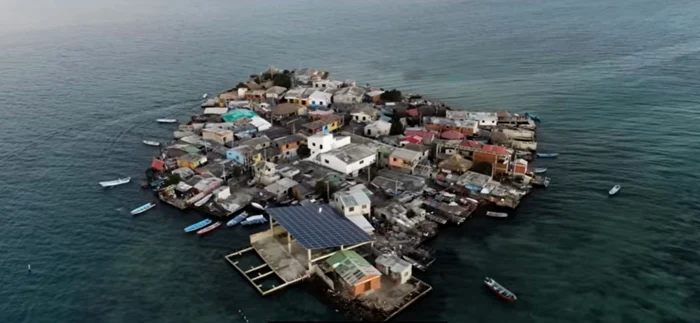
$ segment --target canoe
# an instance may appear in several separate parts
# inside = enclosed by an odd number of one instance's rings
[[[196,231],[212,223],[212,220],[210,219],[206,219],[191,225],[185,228],[184,231],[185,232],[189,233],[190,232]]]
[[[486,214],[487,216],[499,218],[507,218],[508,216],[508,214],[503,212],[497,212],[487,211]]]
[[[609,191],[609,195],[612,196],[618,193],[621,188],[621,186],[620,185],[616,185]]]
[[[514,302],[517,300],[517,296],[513,293],[498,283],[494,280],[488,277],[485,277],[484,282],[489,289],[502,299],[508,302]]]
[[[127,178],[121,178],[116,180],[99,182],[99,184],[103,187],[111,187],[124,184],[129,183],[131,178],[129,177],[125,177]]]
[[[535,168],[534,171],[535,174],[538,174],[543,173],[547,171],[547,168]]]
[[[206,234],[216,229],[221,226],[221,222],[219,221],[197,231],[197,235],[201,236]]]
[[[267,222],[263,215],[257,215],[249,217],[240,223],[242,224],[241,225],[247,226],[245,225],[259,224]]]
[[[265,210],[265,208],[260,204],[255,202],[251,202],[250,205],[260,210]]]
[[[157,119],[155,120],[159,123],[175,123],[178,121],[175,119],[168,119],[162,118],[161,119]]]
[[[195,203],[194,204],[195,207],[199,207],[203,205],[209,201],[213,195],[214,194],[209,194],[207,195]]]
[[[156,206],[156,204],[154,203],[150,203],[150,202],[148,203],[143,205],[137,208],[132,210],[131,213],[133,215],[137,215],[145,212]]]
[[[537,157],[542,158],[555,158],[560,154],[558,153],[537,153]]]
[[[242,212],[242,213],[238,215],[226,223],[227,226],[230,227],[234,226],[240,223],[248,217],[248,216],[247,212]]]
[[[156,141],[143,140],[143,143],[150,146],[160,146],[160,143]]]

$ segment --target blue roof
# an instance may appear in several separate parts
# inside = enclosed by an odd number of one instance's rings
[[[321,205],[305,206],[290,206],[286,207],[270,208],[265,211],[273,218],[299,242],[305,249],[319,249],[354,245],[374,240],[366,232],[344,216],[337,214],[333,208],[326,204]]]

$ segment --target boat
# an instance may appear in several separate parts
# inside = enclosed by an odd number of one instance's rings
[[[145,212],[156,206],[156,204],[154,203],[149,202],[149,203],[143,205],[137,208],[132,210],[131,213],[133,215],[137,215]]]
[[[245,225],[259,224],[267,222],[267,221],[263,215],[257,215],[249,217],[240,223],[242,224],[241,225],[247,226]]]
[[[194,204],[195,207],[199,207],[203,205],[209,201],[213,195],[214,194],[209,194],[204,197],[196,202]]]
[[[219,221],[216,222],[204,228],[197,231],[197,235],[201,236],[206,234],[216,229],[221,226],[221,222]]]
[[[499,212],[487,211],[486,214],[487,216],[499,218],[507,218],[508,216],[508,214],[503,212]]]
[[[535,168],[534,171],[535,174],[545,173],[547,170],[547,168]]]
[[[229,227],[230,227],[234,226],[240,223],[248,217],[248,213],[244,211],[245,212],[243,212],[232,219],[225,224]]]
[[[196,231],[212,223],[212,220],[210,219],[205,219],[189,226],[184,229],[184,232],[188,233],[191,232]]]
[[[99,184],[103,187],[111,187],[120,185],[124,184],[129,183],[131,178],[129,177],[125,177],[127,178],[121,178],[116,180],[99,182]]]
[[[540,122],[540,118],[536,115],[535,114],[525,113],[524,116],[529,118],[534,121],[539,122]]]
[[[619,185],[615,185],[609,192],[609,195],[612,196],[618,193],[621,188],[621,185],[617,184]]]
[[[555,158],[560,154],[558,153],[537,153],[537,157],[540,158]]]
[[[517,296],[513,293],[501,285],[491,278],[485,276],[484,282],[490,290],[502,299],[508,302],[514,302],[517,300]]]
[[[251,202],[250,205],[257,209],[262,210],[260,211],[265,210],[265,206],[264,208],[261,204],[255,202]]]
[[[143,140],[143,143],[150,146],[160,146],[160,143],[156,141]]]
[[[178,121],[175,119],[170,119],[163,118],[159,119],[157,119],[155,120],[159,123],[175,123]]]
[[[164,184],[165,182],[165,180],[163,179],[159,179],[152,181],[149,185],[150,187],[155,188],[156,188]]]
[[[202,96],[202,100],[205,100],[208,96],[207,92],[206,94],[205,92]]]

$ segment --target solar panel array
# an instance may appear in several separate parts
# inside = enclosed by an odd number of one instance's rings
[[[343,246],[349,246],[361,243],[372,241],[372,238],[360,228],[344,216],[337,214],[333,208],[328,205],[312,205],[310,206],[294,206],[274,208],[267,209],[268,214],[273,218],[299,242],[305,249],[319,249]]]

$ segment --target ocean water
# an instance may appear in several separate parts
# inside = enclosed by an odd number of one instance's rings
[[[464,109],[533,112],[543,119],[538,138],[540,151],[560,152],[560,158],[536,163],[548,169],[553,182],[546,191],[536,191],[521,204],[515,218],[503,222],[478,217],[457,228],[444,230],[431,246],[438,250],[438,259],[429,272],[417,274],[435,288],[426,298],[396,318],[465,322],[700,322],[700,218],[699,178],[700,126],[700,2],[633,0],[454,1],[450,0],[264,1],[86,1],[68,0],[63,2],[7,0],[0,5],[0,218],[0,322],[242,322],[237,310],[242,309],[251,323],[280,319],[339,319],[343,316],[297,287],[263,298],[222,258],[227,252],[244,246],[250,230],[221,230],[201,239],[182,234],[182,228],[201,218],[194,212],[181,213],[162,204],[142,217],[132,218],[128,211],[154,197],[135,183],[103,191],[96,182],[123,176],[141,177],[155,151],[140,142],[144,139],[168,140],[173,127],[153,122],[162,117],[186,118],[197,109],[201,93],[217,93],[269,66],[292,69],[305,66],[329,69],[333,77],[415,92]],[[480,281],[488,274],[518,294],[518,304],[504,305],[485,290]],[[611,199],[606,192],[618,182],[624,189]]]

